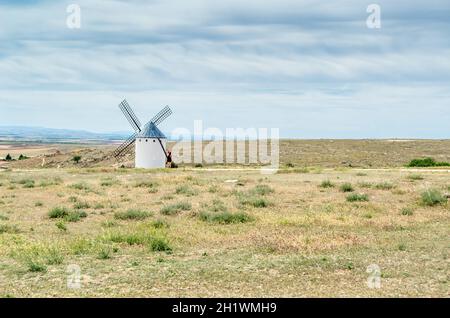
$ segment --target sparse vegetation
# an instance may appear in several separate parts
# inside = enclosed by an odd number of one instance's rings
[[[378,183],[375,185],[375,189],[382,190],[390,190],[394,188],[394,185],[392,183],[386,182],[381,182],[383,183]]]
[[[422,203],[427,206],[433,206],[443,204],[447,202],[447,199],[439,190],[435,189],[427,189],[426,191],[422,192],[421,197]]]
[[[450,166],[450,163],[446,162],[437,162],[432,158],[428,157],[428,158],[419,159],[415,159],[411,160],[409,164],[406,166],[411,167],[435,167]]]
[[[124,212],[116,212],[114,215],[115,218],[121,220],[143,220],[153,215],[152,214],[151,212],[135,209],[130,209]]]
[[[160,213],[164,215],[173,215],[177,214],[182,211],[187,211],[191,210],[192,206],[190,203],[186,202],[178,202],[178,203],[170,205],[167,205],[161,208]]]
[[[227,211],[217,212],[211,212],[203,211],[199,214],[199,218],[203,221],[213,223],[226,224],[239,223],[243,223],[251,221],[252,219],[249,215],[243,212],[231,213]]]
[[[325,188],[330,188],[334,187],[334,184],[329,180],[325,180],[321,182],[320,187]]]
[[[257,185],[251,192],[254,194],[264,196],[273,193],[274,191],[272,188],[267,185],[259,184],[261,185]]]
[[[340,186],[340,190],[343,192],[353,192],[354,190],[354,189],[351,183],[344,183]]]
[[[406,208],[402,208],[401,213],[401,215],[408,216],[414,215],[413,214],[413,210],[412,208],[404,207]]]
[[[18,297],[71,297],[75,295],[102,297],[211,296],[259,297],[262,291],[267,298],[300,295],[317,297],[342,296],[343,285],[347,297],[361,297],[401,295],[407,297],[446,297],[445,272],[447,261],[444,251],[448,244],[448,205],[440,198],[433,208],[422,202],[421,195],[427,185],[439,191],[444,199],[450,191],[447,168],[417,173],[423,178],[408,177],[409,173],[394,168],[404,165],[405,152],[441,154],[439,158],[450,158],[435,146],[441,142],[411,141],[406,148],[386,141],[370,141],[369,151],[378,144],[377,148],[362,159],[344,149],[350,143],[357,150],[359,141],[337,141],[321,148],[324,141],[311,141],[314,145],[314,158],[292,155],[281,160],[311,173],[295,173],[291,166],[288,174],[262,175],[250,165],[245,170],[195,169],[185,163],[181,169],[144,170],[112,167],[116,163],[112,158],[107,167],[87,167],[91,163],[100,165],[89,151],[74,147],[77,152],[64,151],[46,158],[45,168],[41,169],[39,155],[32,151],[32,160],[1,162],[0,179],[0,275],[0,291]],[[372,290],[364,283],[369,275],[365,270],[372,263],[380,264],[385,282],[382,289]],[[82,291],[66,289],[66,265],[77,264],[81,267]],[[115,218],[116,213],[125,215],[130,209],[154,213],[146,218]],[[346,162],[354,166],[371,168],[366,175],[357,175],[358,171],[340,163],[345,150]],[[162,214],[163,207],[173,207],[186,210],[170,217]],[[339,188],[345,182],[352,182],[355,192],[342,193]],[[78,166],[71,162],[72,155],[80,153],[83,157]],[[34,188],[24,188],[21,180],[34,180]],[[323,181],[330,181],[336,190],[321,188]],[[291,141],[280,140],[282,154]],[[366,198],[354,197],[360,190],[365,193]],[[375,170],[381,166],[393,169]],[[99,147],[94,154],[103,154]],[[14,158],[20,154],[14,149]],[[290,148],[297,150],[297,143]],[[306,282],[299,285],[295,281]]]
[[[175,191],[176,194],[182,194],[188,197],[197,195],[199,193],[190,186],[188,185],[180,185],[182,186],[178,186]]]
[[[422,175],[418,174],[411,174],[406,177],[410,180],[416,181],[418,180],[422,180],[425,178]]]
[[[364,202],[369,201],[369,198],[367,194],[360,194],[354,193],[347,196],[346,199],[349,202]]]
[[[52,219],[59,218],[69,222],[76,222],[83,218],[87,217],[87,213],[83,211],[76,211],[63,207],[56,207],[52,209],[48,212],[48,217]]]

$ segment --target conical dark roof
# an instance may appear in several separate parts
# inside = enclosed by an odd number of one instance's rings
[[[158,129],[156,125],[152,122],[148,124],[144,127],[144,128],[138,135],[137,137],[140,138],[166,138],[166,136],[162,133],[160,129]]]

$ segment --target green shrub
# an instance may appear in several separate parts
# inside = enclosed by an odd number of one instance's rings
[[[202,211],[199,215],[200,220],[211,223],[227,224],[236,223],[243,223],[248,222],[252,220],[251,216],[243,212],[233,213],[227,212],[229,211],[221,212],[210,212]]]
[[[182,194],[189,197],[189,196],[193,196],[197,195],[197,191],[196,191],[191,187],[188,185],[180,185],[182,186],[178,186],[175,191],[176,194]]]
[[[43,264],[38,261],[35,260],[30,258],[26,261],[28,269],[31,272],[45,272],[47,271],[47,267]]]
[[[270,187],[267,185],[257,185],[252,191],[252,193],[263,196],[274,192],[274,190]]]
[[[150,243],[150,247],[152,251],[159,251],[170,252],[172,249],[166,240],[162,238],[154,238]]]
[[[320,187],[325,188],[330,188],[334,187],[334,184],[329,180],[325,180],[321,182]]]
[[[413,210],[410,208],[403,208],[401,211],[401,215],[408,216],[414,215],[413,214]]]
[[[433,206],[446,203],[448,199],[444,196],[442,194],[439,190],[435,189],[428,189],[421,194],[421,199],[423,204],[429,206]]]
[[[394,185],[388,182],[382,182],[384,183],[379,183],[375,185],[375,188],[379,190],[390,190],[394,188]]]
[[[67,228],[64,222],[63,221],[59,221],[55,224],[58,229],[64,232],[68,231],[67,230]]]
[[[345,183],[340,186],[340,190],[343,192],[353,192],[354,190],[354,189],[351,183]]]
[[[125,212],[116,212],[114,215],[115,218],[121,220],[142,220],[147,218],[151,216],[153,214],[152,213],[145,211],[133,209],[130,209]]]
[[[428,158],[419,159],[415,159],[411,160],[409,164],[406,166],[411,167],[433,167],[446,166],[450,166],[450,163],[446,162],[437,162],[432,158],[428,157]]]
[[[77,183],[69,185],[69,187],[74,189],[79,190],[91,191],[91,188],[87,183],[83,182],[79,182],[81,183]]]
[[[70,211],[69,213],[64,219],[69,222],[77,222],[82,219],[80,218],[85,218],[87,217],[87,213],[83,211]]]
[[[157,229],[161,228],[165,228],[169,227],[169,223],[168,225],[167,221],[160,219],[158,219],[152,222],[152,226]]]
[[[56,207],[52,209],[51,209],[48,214],[49,218],[62,218],[67,221],[70,222],[76,222],[83,218],[87,217],[87,216],[86,212],[80,211],[73,211],[68,209],[64,207]]]
[[[10,154],[8,153],[5,158],[6,161],[12,161],[13,160]]]
[[[72,159],[77,165],[79,163],[82,158],[81,156],[77,155],[73,157]]]
[[[76,202],[74,205],[74,209],[88,209],[90,208],[90,204],[86,202]]]
[[[9,217],[8,217],[4,215],[0,214],[0,221],[4,221],[9,220]]]
[[[348,195],[346,198],[348,202],[364,202],[369,201],[368,195],[366,194],[358,194],[355,193]]]
[[[98,259],[106,260],[111,258],[112,251],[111,247],[107,246],[102,246],[98,254]]]
[[[43,203],[39,201],[37,202],[35,202],[35,207],[42,207],[43,205]]]
[[[64,207],[55,207],[50,210],[48,214],[49,218],[63,218],[69,215],[70,211],[70,210]]]
[[[178,202],[178,203],[170,205],[165,206],[161,208],[160,213],[164,215],[173,215],[178,213],[182,211],[186,211],[191,210],[192,206],[190,203],[186,202]]]

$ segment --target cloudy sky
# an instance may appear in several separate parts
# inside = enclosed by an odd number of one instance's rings
[[[167,133],[178,126],[193,130],[193,120],[201,119],[207,127],[278,127],[282,137],[314,138],[450,138],[450,0],[413,1],[409,0],[321,0],[275,0],[269,1],[243,0],[67,1],[0,1],[0,125],[42,126],[54,128],[82,129],[99,132],[126,131],[131,129],[116,105],[125,97],[143,122],[166,105],[171,105],[175,114],[160,127]],[[381,29],[367,28],[367,6],[375,2],[381,6]],[[81,29],[67,28],[67,5],[77,3],[81,9]]]

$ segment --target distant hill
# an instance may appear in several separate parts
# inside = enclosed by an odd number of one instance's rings
[[[116,133],[96,133],[80,130],[56,129],[40,127],[14,126],[0,126],[0,140],[16,140],[39,141],[45,142],[52,141],[106,141],[123,140],[129,136],[125,133],[118,132]]]

